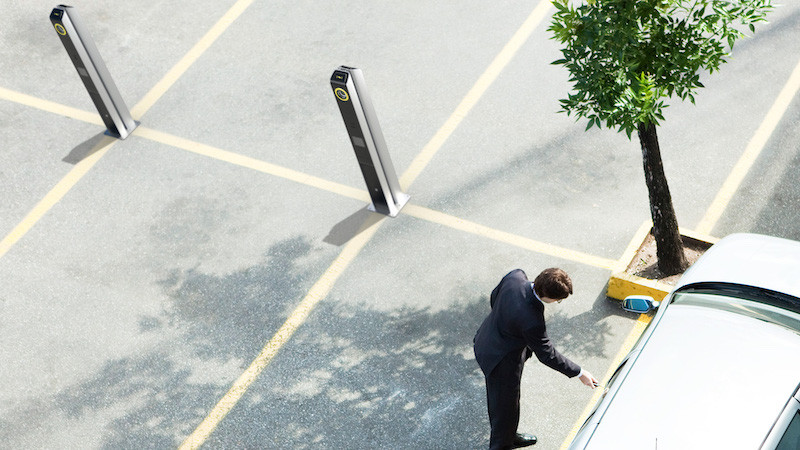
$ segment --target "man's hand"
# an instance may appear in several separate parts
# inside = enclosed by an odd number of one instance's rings
[[[585,371],[584,371],[582,375],[580,376],[580,380],[583,384],[592,388],[592,389],[596,388],[599,384],[599,383],[589,372]]]

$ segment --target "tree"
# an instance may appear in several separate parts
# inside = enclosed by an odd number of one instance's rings
[[[770,0],[589,0],[577,7],[570,5],[568,0],[553,0],[556,10],[549,28],[553,38],[565,46],[561,50],[563,58],[552,63],[568,68],[574,88],[567,98],[561,101],[561,112],[588,119],[587,130],[594,126],[612,128],[625,132],[630,140],[635,130],[639,137],[657,249],[658,267],[665,276],[679,273],[687,267],[677,221],[662,163],[656,128],[663,119],[663,110],[667,107],[666,100],[675,97],[694,103],[697,90],[703,87],[699,77],[704,70],[711,74],[726,62],[736,41],[745,36],[740,28],[748,27],[751,32],[755,31],[754,23],[766,21],[765,16],[773,7]]]

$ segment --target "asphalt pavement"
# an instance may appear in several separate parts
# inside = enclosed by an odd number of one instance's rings
[[[548,331],[558,349],[599,378],[607,376],[641,327],[605,293],[611,270],[649,214],[638,141],[609,130],[590,129],[557,111],[570,86],[565,69],[550,64],[560,53],[546,31],[553,9],[547,1],[372,2],[144,1],[75,3],[139,127],[125,140],[110,138],[48,18],[55,3],[10,0],[0,18],[0,449],[138,449],[161,448],[280,449],[479,449],[488,447],[489,428],[482,375],[472,355],[472,336],[489,310],[488,295],[503,275],[519,266],[531,276],[548,267],[564,267],[575,283],[575,295],[547,308]],[[800,59],[800,3],[780,6],[752,37],[737,44],[732,61],[704,80],[696,105],[673,102],[658,133],[680,226],[717,237],[750,231],[800,240],[800,166],[796,67]],[[394,164],[410,202],[395,219],[367,211],[369,197],[328,80],[340,64],[362,69]],[[531,360],[524,370],[520,431],[539,435],[538,449],[559,449],[565,444],[598,393]]]

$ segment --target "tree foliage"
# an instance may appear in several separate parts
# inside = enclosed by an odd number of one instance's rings
[[[589,119],[587,130],[593,126],[613,128],[626,132],[629,138],[640,124],[658,124],[664,120],[663,111],[667,106],[665,100],[674,96],[694,103],[696,91],[703,86],[699,78],[704,71],[712,73],[725,63],[736,41],[745,35],[743,30],[755,31],[754,24],[765,21],[766,13],[772,9],[771,0],[590,0],[576,7],[567,0],[553,0],[556,10],[550,28],[554,39],[565,45],[562,49],[563,58],[552,63],[566,67],[570,72],[574,90],[561,102],[562,112]]]

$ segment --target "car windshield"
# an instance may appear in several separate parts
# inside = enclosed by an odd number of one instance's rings
[[[711,289],[700,290],[689,290],[676,293],[672,301],[673,304],[699,306],[713,308],[743,315],[782,326],[800,335],[800,314],[763,302],[755,296],[749,297],[746,290],[721,290],[717,293],[711,293]]]

